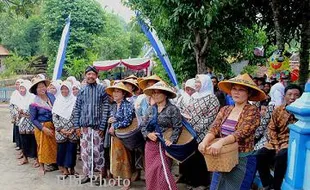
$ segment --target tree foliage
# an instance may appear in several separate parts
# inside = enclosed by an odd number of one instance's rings
[[[0,30],[3,32],[1,38],[1,43],[6,46],[10,50],[18,53],[18,55],[26,57],[33,56],[37,55],[40,51],[40,34],[42,30],[42,24],[40,19],[37,15],[32,16],[27,19],[21,16],[17,16],[13,18],[8,14],[0,14]]]
[[[66,59],[63,76],[72,75],[82,78],[86,65],[90,65],[94,60],[120,59],[139,56],[146,39],[140,31],[133,27],[131,23],[127,24],[124,20],[115,14],[106,12],[95,0],[47,0],[43,1],[39,0],[9,0],[7,1],[0,1],[0,10],[4,10],[0,14],[0,31],[1,29],[0,41],[10,52],[14,52],[25,61],[31,60],[31,56],[43,55],[48,57],[49,61],[48,66],[48,74],[51,75],[55,62],[59,44],[66,18],[71,14],[71,19],[70,36],[66,54]],[[22,4],[24,11],[20,11]]]
[[[43,9],[42,13],[44,30],[43,35],[43,47],[44,52],[49,58],[49,71],[50,75],[55,62],[59,44],[66,18],[71,14],[70,36],[66,53],[66,68],[72,67],[77,65],[72,65],[74,60],[82,59],[84,62],[79,61],[85,69],[86,65],[92,64],[87,57],[87,52],[90,51],[94,43],[96,37],[103,33],[105,17],[103,10],[98,3],[93,0],[86,1],[80,0],[73,1],[69,0],[46,0],[43,5]],[[72,71],[67,69],[68,72]]]
[[[256,25],[256,17],[250,10],[247,1],[236,0],[230,1],[216,1],[212,0],[208,1],[155,0],[151,1],[141,0],[128,0],[126,4],[133,9],[141,12],[143,17],[150,20],[151,25],[157,32],[159,36],[164,42],[168,53],[172,58],[173,65],[179,74],[184,75],[182,69],[190,69],[188,73],[196,73],[195,70],[199,73],[205,72],[206,66],[214,68],[215,71],[230,74],[230,66],[226,60],[230,56],[240,59],[252,58],[253,48],[259,44],[264,46],[268,41],[262,28]],[[177,68],[181,68],[179,72]],[[188,76],[180,78],[188,78]]]

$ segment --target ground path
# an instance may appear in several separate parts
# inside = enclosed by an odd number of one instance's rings
[[[18,160],[16,159],[16,155],[17,151],[13,148],[16,146],[12,142],[12,125],[10,122],[10,118],[9,114],[8,105],[4,104],[0,104],[0,122],[1,120],[0,129],[0,189],[3,190],[69,190],[95,190],[104,189],[108,190],[121,189],[120,187],[100,187],[90,186],[90,183],[82,185],[77,185],[77,181],[72,181],[73,184],[69,184],[69,179],[66,180],[65,183],[57,179],[57,175],[60,175],[59,171],[49,172],[43,177],[39,176],[38,169],[34,169],[31,164],[24,165],[22,166],[18,166]],[[136,190],[145,189],[145,185],[144,181],[137,181],[139,182],[134,182],[131,189]],[[76,168],[77,172],[82,173],[81,168],[81,163],[79,160]],[[178,184],[180,190],[186,189],[184,184]],[[31,163],[33,162],[31,159]]]

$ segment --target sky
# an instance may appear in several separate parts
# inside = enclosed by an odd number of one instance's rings
[[[129,9],[128,7],[124,6],[121,2],[121,0],[97,0],[105,9],[112,12],[112,11],[122,17],[127,22],[129,22],[131,17],[135,16],[134,15],[134,12]]]

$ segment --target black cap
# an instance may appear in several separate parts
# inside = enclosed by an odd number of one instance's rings
[[[85,74],[91,71],[96,72],[94,73],[98,74],[98,70],[93,66],[88,66],[85,71]]]

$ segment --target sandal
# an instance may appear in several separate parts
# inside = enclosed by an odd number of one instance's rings
[[[48,166],[47,166],[45,170],[46,172],[50,172],[58,170],[59,169],[53,166],[54,165],[50,165]]]
[[[29,163],[29,161],[25,160],[21,160],[23,161],[20,161],[18,165],[20,165],[18,166],[24,165]]]
[[[67,174],[62,174],[64,175],[60,177],[60,180],[64,180],[68,178],[69,177],[69,173],[65,173]]]
[[[21,159],[25,157],[24,156],[22,153],[21,155],[17,156],[17,159]]]
[[[33,166],[35,168],[41,167],[40,166],[40,164],[36,161],[34,161]]]
[[[73,175],[77,178],[79,178],[80,174],[78,172],[74,171],[73,171],[69,173],[71,174],[69,175]]]

